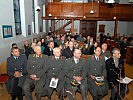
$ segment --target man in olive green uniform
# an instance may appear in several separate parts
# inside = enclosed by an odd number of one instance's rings
[[[27,66],[28,75],[26,79],[23,87],[26,99],[27,100],[33,100],[31,91],[31,87],[34,86],[35,86],[35,91],[37,99],[37,100],[41,100],[41,95],[43,88],[43,86],[45,82],[46,77],[45,75],[46,69],[47,69],[45,65],[47,57],[48,56],[43,55],[41,51],[41,47],[39,46],[35,46],[34,50],[35,52],[35,54],[31,55],[30,54],[28,59]]]
[[[102,50],[101,55],[106,58],[105,59],[106,61],[109,57],[110,58],[111,55],[109,50],[107,50],[107,46],[108,48],[107,43],[103,43],[101,46]]]
[[[82,70],[85,63],[85,60],[81,58],[81,50],[79,49],[75,49],[73,55],[75,56],[69,59],[68,58],[65,64],[65,67],[63,67],[63,71],[65,75],[65,90],[67,93],[69,100],[75,100],[75,94],[78,89],[80,91],[82,96],[82,100],[87,100],[86,97],[85,88],[84,79],[83,81],[81,76],[82,74]]]
[[[108,87],[106,79],[107,75],[105,66],[105,62],[104,57],[100,56],[101,52],[101,48],[99,47],[97,47],[94,51],[95,54],[91,56],[89,56],[87,61],[84,67],[84,71],[83,69],[84,72],[82,77],[86,77],[87,75],[88,81],[88,87],[91,94],[93,98],[93,100],[99,100],[105,95],[108,93]],[[98,76],[99,78],[101,80],[98,80]]]
[[[57,47],[53,49],[53,53],[54,55],[50,57],[49,57],[48,61],[46,65],[48,66],[47,71],[47,77],[46,84],[43,91],[43,95],[47,95],[49,100],[51,100],[51,97],[53,90],[56,90],[60,99],[61,100],[63,100],[63,89],[64,79],[62,71],[63,65],[64,67],[65,58],[61,56],[61,49]],[[57,87],[51,87],[50,85],[52,77],[53,78],[58,80]],[[54,83],[53,84],[54,86]]]

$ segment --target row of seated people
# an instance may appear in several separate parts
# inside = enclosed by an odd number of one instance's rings
[[[114,48],[112,52],[113,54],[111,58],[110,56],[110,52],[104,51],[107,50],[107,44],[106,43],[102,44],[102,49],[98,45],[94,50],[94,54],[89,56],[86,60],[86,61],[82,58],[81,57],[82,53],[81,48],[74,48],[72,54],[66,50],[66,51],[61,50],[61,49],[62,48],[58,47],[53,48],[53,54],[48,56],[42,54],[42,49],[40,45],[36,45],[34,48],[34,54],[32,54],[28,56],[28,61],[25,55],[21,54],[18,47],[13,47],[11,50],[11,55],[7,60],[7,67],[8,71],[9,79],[7,82],[7,87],[8,91],[12,96],[12,100],[15,100],[17,97],[19,100],[23,100],[23,92],[27,100],[33,100],[32,96],[32,92],[35,86],[35,92],[37,100],[41,100],[42,95],[43,96],[48,96],[48,99],[50,100],[53,90],[56,90],[58,96],[60,100],[64,100],[64,96],[68,96],[69,100],[75,100],[75,94],[77,91],[81,92],[82,98],[82,100],[88,100],[86,94],[87,96],[88,89],[91,94],[94,100],[99,100],[103,98],[104,96],[108,94],[108,86],[112,91],[111,96],[111,100],[115,100],[117,99],[122,100],[122,98],[125,94],[126,86],[123,84],[120,85],[121,87],[120,92],[118,88],[119,87],[119,82],[115,79],[121,80],[125,77],[124,68],[124,61],[120,58],[121,54],[120,55],[120,50],[116,48]],[[71,41],[70,43],[69,41],[69,47],[70,47],[75,44]],[[119,77],[119,74],[121,74],[121,77]],[[52,43],[53,46],[53,42],[49,42]]]
[[[133,46],[133,35],[129,36],[131,37],[120,36],[119,33],[117,37],[115,37],[115,38],[110,36],[108,32],[107,35],[108,36],[101,34],[100,35],[100,44],[104,43],[105,41],[108,45],[108,49],[111,50],[113,50],[111,49],[115,47],[119,48],[124,59],[126,56],[127,49],[126,51],[127,46]]]

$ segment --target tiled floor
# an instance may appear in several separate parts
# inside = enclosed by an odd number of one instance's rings
[[[7,93],[5,85],[4,87],[1,87],[0,85],[0,100],[10,100],[10,95]],[[131,65],[125,64],[125,70],[126,76],[131,77],[129,78],[133,78],[133,65]],[[128,85],[129,87],[129,92],[124,99],[123,97],[123,100],[133,100],[133,82],[132,82]],[[57,95],[56,97],[56,92],[54,92],[52,96],[52,100],[58,100]],[[110,92],[109,90],[109,94],[102,99],[103,100],[109,100],[110,96]],[[76,95],[76,100],[81,100],[81,96],[78,92]],[[89,92],[87,96],[88,100],[92,100],[92,98],[90,94],[89,95]],[[47,97],[43,97],[42,100],[47,100]],[[34,94],[33,92],[33,94],[34,100],[36,100]],[[67,100],[68,100],[68,98],[64,99]]]

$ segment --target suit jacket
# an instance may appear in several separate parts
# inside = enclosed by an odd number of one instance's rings
[[[115,67],[115,64],[113,58],[109,58],[106,62],[107,75],[108,85],[109,83],[109,88],[111,88],[115,85],[119,83],[117,82],[119,81],[115,80],[120,78],[118,74],[120,74],[120,69],[121,71],[121,77],[125,78],[123,77],[125,77],[124,68],[124,62],[120,57],[119,62],[119,63],[118,67]]]
[[[46,49],[45,48],[43,54],[50,56],[54,55],[53,54],[53,49],[51,52],[49,47],[48,46]]]
[[[27,59],[25,55],[20,55],[17,60],[16,58],[15,60],[14,56],[9,57],[7,60],[7,72],[10,78],[10,79],[14,78],[14,74],[16,70],[17,71],[22,72],[22,75],[24,75],[18,78],[18,86],[22,87],[26,77],[27,73],[26,67],[27,63]]]
[[[73,53],[74,49],[71,51],[69,47],[65,49],[62,51],[62,56],[67,57],[65,58],[69,58],[73,57]]]

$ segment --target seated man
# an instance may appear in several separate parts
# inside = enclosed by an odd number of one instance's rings
[[[57,90],[58,95],[60,99],[61,100],[63,100],[63,89],[64,81],[64,77],[62,73],[62,69],[64,65],[65,60],[61,55],[61,49],[57,47],[53,49],[53,53],[54,55],[50,57],[49,58],[49,59],[46,65],[48,66],[47,71],[47,77],[46,84],[44,88],[44,95],[47,95],[49,100],[51,100],[51,97],[53,90]],[[53,87],[51,86],[50,85],[51,82],[52,84],[52,80],[53,78],[58,80],[57,85],[58,86]],[[54,86],[54,84],[52,85]]]
[[[49,41],[48,46],[49,47],[45,48],[43,53],[46,55],[50,56],[54,55],[53,54],[54,42],[53,41]]]
[[[45,81],[46,77],[45,79],[46,75],[45,77],[46,67],[48,66],[45,66],[47,58],[47,56],[43,55],[41,51],[41,47],[39,46],[35,46],[34,50],[35,54],[29,55],[28,61],[27,63],[27,67],[28,75],[25,81],[23,89],[24,89],[24,93],[25,93],[26,100],[33,100],[32,98],[31,87],[35,86],[35,91],[37,99],[37,100],[41,100],[41,95],[43,88],[44,83],[45,85]]]
[[[81,91],[82,99],[83,100],[87,100],[86,95],[85,84],[83,83],[85,83],[81,76],[83,67],[85,63],[85,60],[81,58],[81,50],[79,49],[75,49],[73,55],[75,56],[71,58],[66,60],[65,66],[63,67],[63,71],[65,75],[65,89],[67,93],[69,100],[75,100],[75,94],[77,90],[80,90]]]
[[[7,86],[8,92],[12,95],[12,99],[10,100],[15,100],[16,98],[17,96],[18,98],[18,100],[23,100],[22,90],[23,84],[25,80],[27,74],[26,67],[27,63],[27,59],[25,55],[20,55],[19,48],[17,47],[12,47],[11,51],[11,55],[7,60],[7,72],[9,76],[9,80],[7,82]]]
[[[68,47],[63,50],[62,52],[62,56],[67,57],[65,58],[69,58],[73,57],[74,45],[74,44],[71,40],[68,44]]]
[[[84,67],[83,72],[84,72],[82,76],[83,78],[86,77],[87,77],[88,81],[88,88],[93,98],[93,100],[101,100],[103,96],[105,96],[108,92],[108,86],[106,78],[107,76],[106,70],[104,57],[101,56],[101,49],[100,47],[96,47],[96,49],[94,51],[94,55],[88,57],[88,59]]]
[[[106,58],[105,59],[106,61],[109,57],[110,58],[111,55],[109,50],[107,50],[107,46],[108,48],[107,43],[103,43],[101,47],[102,47],[102,50],[101,55]]]
[[[122,84],[118,84],[120,83],[116,80],[121,80],[125,77],[124,68],[124,61],[120,58],[121,54],[120,55],[120,50],[116,48],[115,48],[112,50],[113,56],[106,61],[107,77],[108,82],[109,86],[109,87],[112,91],[111,96],[111,100],[117,100],[115,99],[122,100],[122,98],[125,94],[126,90],[126,85]],[[119,91],[118,87],[120,86],[120,91]],[[120,93],[120,96],[119,94]]]

